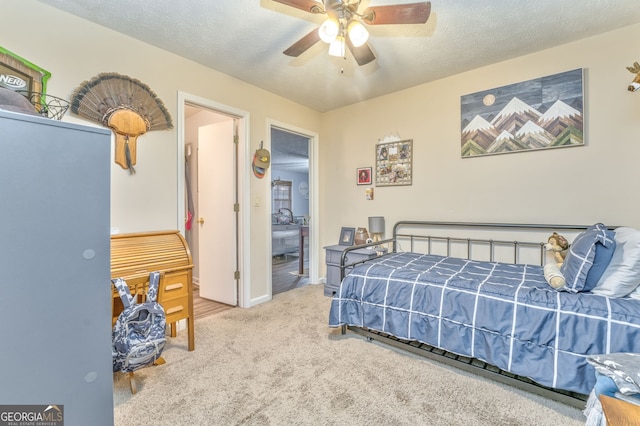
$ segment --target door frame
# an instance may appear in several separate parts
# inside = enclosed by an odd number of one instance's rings
[[[238,120],[238,156],[237,160],[238,182],[238,201],[240,205],[240,219],[238,225],[238,260],[240,276],[238,283],[238,307],[251,307],[250,290],[251,286],[250,265],[250,233],[246,231],[250,222],[250,197],[247,163],[247,156],[249,151],[250,129],[250,116],[249,112],[241,110],[204,98],[182,91],[177,92],[177,120],[176,124],[178,139],[177,152],[177,229],[185,236],[186,207],[185,202],[185,166],[184,162],[185,156],[185,103],[194,105],[230,116]]]
[[[271,150],[272,145],[271,136],[271,129],[275,127],[288,132],[298,134],[309,139],[309,214],[310,218],[309,229],[309,248],[310,252],[309,261],[309,278],[311,283],[319,283],[319,255],[320,249],[317,245],[319,238],[319,229],[318,224],[319,220],[318,161],[319,156],[318,152],[319,138],[318,133],[314,132],[272,119],[267,119],[267,125],[266,136],[268,149]],[[267,196],[267,203],[268,220],[267,233],[268,249],[266,258],[268,282],[269,298],[272,298],[272,253],[271,222],[272,203],[271,196]],[[269,185],[271,181],[271,175],[269,171],[269,181]]]

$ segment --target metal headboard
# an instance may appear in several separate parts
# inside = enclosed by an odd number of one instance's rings
[[[422,228],[426,231],[436,228],[477,230],[482,229],[525,231],[545,231],[543,230],[562,232],[571,231],[580,232],[587,229],[589,225],[526,224],[506,223],[458,222],[422,221],[407,221],[398,221],[393,228],[393,237],[381,241],[347,247],[343,252],[340,265],[341,281],[344,277],[346,270],[360,263],[364,263],[366,259],[357,262],[347,263],[348,253],[354,250],[388,244],[390,253],[396,253],[400,242],[409,241],[409,251],[415,251],[415,245],[419,242],[426,242],[427,246],[426,254],[432,253],[432,242],[442,242],[446,244],[446,255],[451,256],[452,243],[459,243],[466,244],[467,259],[471,259],[471,252],[473,247],[481,244],[488,247],[490,261],[494,261],[495,247],[511,246],[513,250],[512,263],[519,263],[520,248],[527,247],[539,249],[539,265],[544,265],[545,255],[544,242],[538,241],[534,242],[483,238],[470,238],[429,235],[425,233],[408,233],[402,232],[403,229],[412,228]],[[615,225],[608,228],[615,229]]]

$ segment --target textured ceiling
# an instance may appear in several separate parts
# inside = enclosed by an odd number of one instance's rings
[[[349,52],[345,59],[328,56],[326,44],[319,42],[296,59],[286,56],[281,52],[322,23],[324,15],[315,15],[268,0],[37,0],[172,52],[322,112],[448,76],[640,22],[640,0],[431,0],[431,17],[424,25],[369,25],[369,44],[378,59],[364,66],[358,66]],[[360,11],[365,7],[414,2],[419,0],[362,0]]]

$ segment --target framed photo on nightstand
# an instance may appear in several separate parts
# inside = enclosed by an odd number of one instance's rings
[[[343,227],[342,226],[341,230],[339,242],[339,245],[344,245],[349,246],[353,245],[354,241],[355,233],[355,228]]]

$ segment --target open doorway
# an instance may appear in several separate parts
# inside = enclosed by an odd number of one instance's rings
[[[272,212],[271,216],[272,278],[272,296],[310,283],[309,272],[309,261],[311,257],[311,246],[309,242],[310,208],[309,185],[309,161],[310,137],[273,126],[270,130],[271,144],[271,200]]]
[[[230,207],[236,203],[237,183],[235,177],[237,160],[235,138],[236,121],[234,117],[194,105],[186,104],[185,109],[186,116],[185,125],[185,164],[187,219],[185,224],[187,241],[191,250],[193,263],[194,317],[200,318],[237,304],[237,285],[233,277],[238,266],[237,249],[237,213]],[[219,244],[219,240],[225,241],[224,248]],[[209,164],[218,164],[211,168]]]
[[[184,201],[179,203],[179,218],[184,218],[184,222],[179,225],[189,245],[193,261],[194,315],[197,318],[242,304],[243,285],[241,280],[244,221],[237,206],[243,193],[244,180],[240,178],[246,151],[245,129],[246,123],[244,116],[225,110],[223,106],[198,98],[189,99],[189,95],[182,95],[182,119],[179,123],[184,138],[179,146],[179,173],[185,178],[177,196]],[[220,245],[221,239],[226,244]]]

